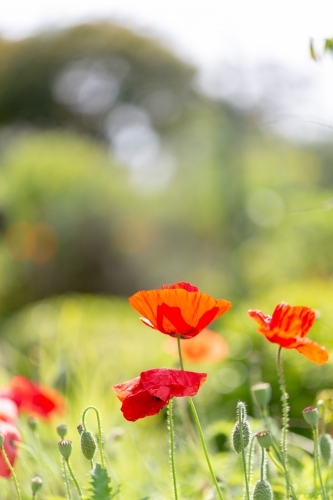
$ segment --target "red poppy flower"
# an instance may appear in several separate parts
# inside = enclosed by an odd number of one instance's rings
[[[165,285],[161,289],[146,291],[140,291],[129,298],[130,305],[143,316],[141,319],[146,325],[158,330],[163,333],[175,337],[180,334],[183,339],[189,339],[197,335],[213,321],[229,310],[231,306],[230,302],[223,299],[217,300],[206,294],[199,291],[197,287],[185,282],[180,282],[169,286]]]
[[[142,372],[140,376],[126,382],[114,385],[113,389],[117,397],[122,403],[121,411],[126,419],[130,421],[135,421],[138,419],[157,414],[163,407],[167,405],[170,399],[174,397],[194,396],[207,378],[207,374],[181,370],[163,369],[152,369],[147,371]]]
[[[11,465],[14,466],[18,453],[18,449],[15,443],[21,441],[20,435],[17,429],[11,424],[0,420],[0,433],[3,436],[4,440],[3,444],[6,454]],[[12,474],[6,463],[1,453],[0,456],[0,477],[8,477]]]
[[[182,355],[185,360],[193,363],[210,362],[216,362],[225,358],[228,353],[228,346],[225,340],[219,335],[213,331],[205,328],[199,335],[191,339],[186,340],[186,342],[182,342]],[[165,343],[165,350],[178,358],[178,351],[177,340],[174,338],[168,337]]]
[[[64,401],[61,395],[53,389],[42,385],[37,384],[22,376],[16,376],[11,381],[8,388],[1,391],[1,396],[12,400],[20,411],[24,411],[30,415],[35,415],[47,419],[54,413],[63,413],[65,406]]]
[[[320,364],[327,362],[328,358],[328,354],[326,348],[311,340],[305,337],[312,325],[315,319],[315,311],[307,307],[301,306],[291,306],[285,303],[280,303],[275,309],[272,316],[266,315],[258,310],[249,310],[248,313],[259,325],[258,331],[264,334],[268,341],[279,344],[282,348],[295,349],[311,361]]]

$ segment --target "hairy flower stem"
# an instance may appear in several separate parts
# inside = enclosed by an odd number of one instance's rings
[[[193,401],[191,397],[188,397],[188,399],[197,429],[200,439],[206,460],[208,467],[219,498],[220,500],[224,500],[223,495],[219,486],[211,464],[207,448],[201,426],[197,412]],[[179,359],[181,369],[184,370],[184,366],[181,349],[181,336],[177,334],[177,340]]]
[[[285,478],[286,484],[286,494],[288,499],[290,498],[291,488],[291,484],[288,463],[287,438],[288,425],[289,421],[289,417],[288,392],[287,394],[283,368],[281,356],[282,349],[280,345],[278,352],[277,361],[279,383],[282,396],[281,395],[282,407],[282,425],[281,448],[282,458]]]
[[[65,481],[67,491],[68,499],[71,500],[72,500],[71,492],[70,491],[69,482],[68,478],[66,465],[65,460],[63,457],[62,460],[63,466]]]
[[[4,448],[5,447],[1,446],[0,450],[3,458],[7,466],[11,473],[15,487],[18,499],[19,500],[21,500],[21,496],[19,487],[15,472],[11,464],[10,463]]]
[[[251,438],[249,450],[248,455],[248,460],[247,469],[248,481],[249,485],[251,483],[252,475],[253,460],[253,456],[254,442],[256,437],[254,434]]]
[[[327,500],[326,490],[323,482],[320,463],[319,456],[319,451],[318,430],[318,425],[314,426],[313,427],[314,449],[315,470],[316,468],[318,472],[319,481],[320,483],[322,500]],[[316,478],[313,480],[315,481],[314,486],[314,490],[316,493]]]
[[[238,414],[238,420],[240,435],[241,450],[242,456],[243,466],[244,472],[245,484],[246,500],[250,500],[249,484],[247,471],[246,462],[243,433],[243,412],[241,407]]]
[[[105,463],[103,451],[102,436],[101,426],[101,422],[99,413],[98,409],[94,406],[89,406],[83,411],[82,418],[82,424],[85,431],[87,430],[85,422],[85,418],[87,411],[91,409],[95,411],[97,420],[98,430],[98,441],[100,456],[101,461],[101,465],[105,470]]]
[[[170,439],[169,437],[170,465],[171,473],[173,486],[174,500],[178,500],[177,483],[176,477],[175,458],[175,449],[174,436],[173,413],[173,402],[171,398],[168,405],[168,421],[169,433]]]
[[[265,480],[265,450],[263,447],[261,450],[261,458],[260,475],[260,480],[263,481]]]
[[[68,458],[67,460],[65,460],[67,467],[74,483],[76,487],[79,494],[80,498],[82,498],[82,493],[78,482],[75,476],[70,463]]]

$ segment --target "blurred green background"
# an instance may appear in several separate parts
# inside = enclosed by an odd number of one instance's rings
[[[248,388],[261,379],[273,383],[272,413],[279,417],[279,394],[274,365],[277,349],[256,332],[256,326],[247,316],[247,308],[259,308],[269,315],[280,301],[309,306],[322,313],[308,336],[332,350],[333,196],[332,142],[295,143],[258,126],[259,109],[240,110],[227,102],[202,95],[195,84],[196,69],[170,52],[160,41],[143,37],[115,24],[95,23],[44,33],[18,41],[0,39],[0,290],[1,379],[4,384],[15,372],[57,387],[69,400],[69,418],[74,422],[85,404],[100,405],[106,432],[121,426],[143,462],[134,473],[133,484],[124,485],[125,496],[138,497],[144,483],[149,490],[149,476],[157,465],[153,460],[154,444],[149,441],[152,432],[158,433],[163,416],[156,417],[156,430],[148,422],[124,423],[110,385],[132,378],[142,370],[176,363],[163,350],[164,337],[142,326],[125,298],[140,289],[160,288],[161,284],[187,280],[217,298],[225,298],[233,302],[233,308],[213,326],[229,343],[230,356],[218,364],[188,367],[209,372],[208,380],[198,397],[214,451],[214,425],[225,419],[229,430],[238,399],[248,402],[250,414],[256,414]],[[318,368],[294,351],[284,352],[288,390],[290,394],[292,431],[305,432],[300,410],[313,403],[319,390],[332,387],[332,362]],[[124,483],[126,468],[120,445],[110,451],[117,457],[117,474]],[[139,429],[146,437],[145,447],[138,437]]]

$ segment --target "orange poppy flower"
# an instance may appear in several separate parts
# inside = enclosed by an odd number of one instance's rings
[[[133,308],[142,315],[141,321],[150,327],[160,331],[162,333],[175,337],[180,334],[183,339],[189,339],[195,336],[199,333],[213,321],[229,310],[231,306],[230,302],[223,299],[217,300],[206,294],[199,291],[197,287],[185,282],[180,282],[169,286],[165,285],[161,289],[146,291],[139,291],[128,299]]]
[[[315,319],[315,311],[307,307],[301,306],[291,306],[285,303],[280,303],[275,309],[272,316],[266,315],[258,310],[249,310],[248,313],[250,317],[256,321],[259,325],[258,331],[264,334],[268,341],[279,344],[282,348],[295,349],[311,361],[321,365],[328,361],[328,353],[326,348],[307,338],[305,338]]]
[[[125,418],[130,421],[135,421],[141,418],[148,416],[156,415],[174,397],[194,396],[205,381],[207,377],[207,373],[198,373],[182,370],[164,369],[152,369],[142,372],[139,377],[119,384],[113,385],[113,390],[118,398],[122,403],[121,410]]]
[[[191,339],[186,340],[186,342],[182,342],[182,355],[185,360],[193,363],[210,362],[216,362],[225,358],[228,353],[228,346],[224,338],[213,331],[208,329],[204,329],[201,334]],[[165,350],[171,354],[178,357],[178,350],[177,339],[169,337],[165,343]]]

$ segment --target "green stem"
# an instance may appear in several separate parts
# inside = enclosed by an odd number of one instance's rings
[[[101,463],[102,468],[105,468],[104,454],[103,453],[102,439],[101,422],[99,413],[98,409],[94,406],[89,406],[83,411],[82,418],[82,423],[84,430],[87,430],[85,422],[85,417],[88,410],[91,409],[95,411],[97,420],[98,430],[98,442],[100,455]]]
[[[319,452],[318,431],[318,427],[314,425],[313,429],[314,445],[314,452],[315,468],[317,468],[320,483],[321,491],[321,495],[323,500],[327,500],[326,489],[325,489],[323,481],[321,472],[321,468],[319,458]],[[316,491],[316,482],[315,484],[315,493]]]
[[[260,475],[260,480],[263,481],[265,480],[265,450],[266,449],[262,448],[261,458]]]
[[[256,436],[254,434],[251,438],[248,456],[247,472],[248,476],[248,481],[250,485],[252,473],[252,469],[253,451],[253,447],[255,439]]]
[[[283,468],[279,462],[276,459],[272,453],[270,449],[266,449],[267,454],[269,458],[279,471],[283,476],[285,472]]]
[[[246,464],[246,460],[244,444],[243,435],[243,411],[241,406],[238,413],[238,420],[240,433],[240,437],[242,456],[243,465],[245,481],[245,486],[246,496],[247,500],[250,500],[249,484],[248,479]]]
[[[178,500],[177,485],[176,475],[175,460],[175,451],[174,436],[173,413],[173,402],[171,398],[168,405],[168,422],[169,426],[170,446],[170,464],[172,480],[173,485],[174,499]]]
[[[68,499],[71,500],[72,500],[69,484],[67,472],[65,460],[66,459],[62,458],[63,468],[64,472],[65,480],[67,491]]]
[[[282,458],[285,478],[286,484],[286,490],[287,498],[290,499],[290,492],[291,488],[290,481],[290,476],[288,466],[287,439],[288,423],[289,419],[288,392],[287,394],[283,368],[281,356],[282,349],[280,345],[278,352],[277,359],[279,381],[281,393],[282,407],[282,425],[281,448]]]
[[[193,401],[191,397],[188,397],[189,402],[194,419],[200,439],[206,460],[211,476],[217,492],[218,496],[220,500],[224,500],[221,490],[219,486],[210,461],[204,437],[202,430],[197,412]],[[177,335],[177,342],[179,358],[180,366],[182,370],[184,370],[184,366],[181,349],[181,335]]]
[[[4,448],[2,445],[1,448],[0,448],[2,456],[7,466],[11,473],[11,475],[13,479],[17,495],[18,499],[21,500],[21,496],[18,483],[15,472],[11,464],[10,463]]]
[[[78,491],[80,497],[82,498],[82,493],[78,482],[75,476],[71,466],[69,460],[66,460],[66,464],[67,466],[73,481]]]

